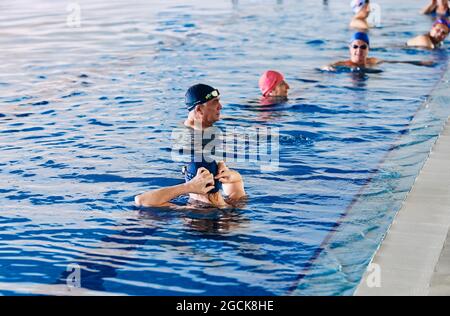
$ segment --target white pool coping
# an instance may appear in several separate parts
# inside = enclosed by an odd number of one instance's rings
[[[450,168],[450,122],[448,121],[434,146],[412,189],[393,222],[386,236],[375,255],[354,294],[358,296],[377,296],[450,295]]]

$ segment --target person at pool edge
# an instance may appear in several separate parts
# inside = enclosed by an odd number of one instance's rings
[[[437,19],[434,23],[429,33],[415,37],[415,38],[411,39],[407,42],[407,46],[420,47],[431,49],[435,49],[440,47],[449,34],[450,26],[448,21],[444,19]]]
[[[367,18],[368,18],[370,13],[370,9],[369,0],[352,0],[351,2],[351,6],[354,13],[355,14],[352,19],[350,23],[350,28],[352,28],[362,30],[366,30],[370,28],[369,23],[368,25]]]
[[[135,196],[135,203],[137,206],[150,207],[154,207],[175,206],[169,202],[179,196],[189,194],[191,202],[196,201],[216,207],[228,207],[246,196],[243,180],[241,176],[237,171],[229,169],[224,162],[208,161],[202,156],[202,161],[198,162],[192,161],[185,166],[183,172],[185,176],[185,183],[173,186],[158,189]],[[220,111],[222,107],[220,100],[220,94],[218,90],[210,86],[202,84],[198,84],[189,88],[185,96],[185,100],[186,106],[189,112],[188,117],[183,124],[187,127],[194,129],[211,127],[214,123],[220,119]],[[222,196],[220,189],[226,194],[227,200]]]
[[[422,14],[430,15],[434,17],[450,17],[450,11],[449,4],[448,0],[433,0],[422,10]]]
[[[288,91],[290,87],[285,80],[284,76],[279,72],[273,70],[269,70],[264,72],[262,76],[260,77],[259,82],[259,87],[264,98],[283,99],[287,99]]]

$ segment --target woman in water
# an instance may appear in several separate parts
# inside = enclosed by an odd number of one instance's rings
[[[241,176],[237,171],[229,169],[224,162],[209,162],[204,161],[200,162],[192,162],[186,165],[183,171],[185,178],[185,183],[173,186],[158,189],[144,193],[135,197],[135,204],[139,207],[158,207],[177,206],[169,202],[182,195],[189,195],[191,204],[198,204],[220,208],[226,208],[232,206],[241,200],[246,196],[243,180]],[[225,199],[219,190],[222,189],[227,198]]]
[[[353,70],[362,70],[373,67],[380,64],[385,63],[400,63],[411,64],[419,66],[432,66],[434,62],[424,61],[391,61],[379,59],[378,58],[368,57],[370,48],[370,42],[369,38],[367,34],[363,32],[356,32],[352,37],[350,41],[350,45],[349,49],[350,53],[350,59],[345,61],[340,61],[326,66],[321,69],[327,71],[336,71],[336,67],[341,67]]]
[[[422,14],[430,15],[433,17],[446,17],[446,18],[450,17],[450,11],[449,4],[448,0],[432,0],[430,4],[425,7],[422,11]]]
[[[367,34],[363,32],[356,32],[352,37],[350,41],[349,51],[350,53],[350,59],[345,61],[340,61],[329,65],[322,68],[322,70],[331,71],[335,71],[337,67],[344,67],[352,69],[361,68],[365,68],[372,67],[379,64],[383,62],[382,60],[376,58],[372,58],[368,57],[370,48],[370,42],[369,38]]]
[[[444,19],[438,19],[433,25],[429,33],[422,35],[420,35],[412,39],[407,42],[407,46],[421,47],[431,49],[435,49],[440,47],[448,35],[450,26],[448,21]]]
[[[259,87],[261,91],[264,98],[287,98],[290,87],[285,80],[284,76],[279,72],[271,70],[268,70],[260,77],[259,82]]]
[[[370,28],[369,23],[368,25],[367,19],[370,13],[370,11],[369,0],[352,0],[351,5],[354,15],[350,23],[350,28],[352,28],[362,30],[366,30]]]

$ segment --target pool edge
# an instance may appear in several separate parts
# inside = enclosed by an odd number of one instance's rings
[[[415,181],[414,185],[392,223],[384,239],[363,276],[354,294],[356,296],[429,295],[433,277],[447,238],[449,234],[450,222],[450,165],[447,161],[450,154],[450,116],[446,122],[423,167]],[[441,279],[439,285],[441,289],[440,294],[450,289],[450,279],[445,282]],[[437,293],[433,290],[430,294]]]

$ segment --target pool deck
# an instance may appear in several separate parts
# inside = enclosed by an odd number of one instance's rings
[[[450,133],[450,122],[448,119],[446,124],[414,184],[412,189],[393,222],[386,236],[373,259],[370,268],[364,275],[354,295],[359,296],[375,296],[450,295]]]

